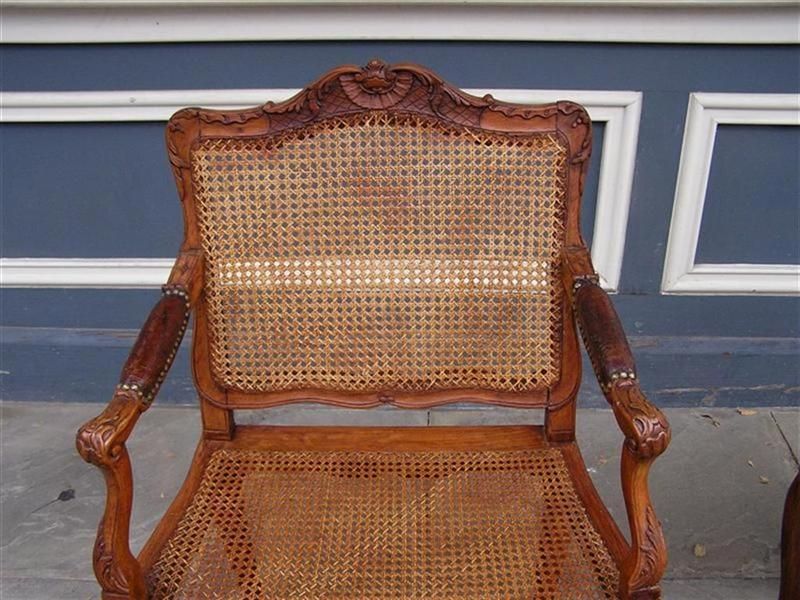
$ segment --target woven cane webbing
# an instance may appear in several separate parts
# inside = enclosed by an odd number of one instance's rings
[[[544,388],[559,378],[561,298],[556,270],[563,234],[567,148],[554,134],[513,136],[447,126],[421,117],[380,112],[367,113],[331,119],[271,137],[202,140],[193,153],[193,177],[202,242],[207,261],[206,279],[212,368],[215,378],[226,388],[259,392],[303,388],[366,392],[383,390],[412,391],[463,388],[522,391]]]
[[[543,449],[527,451],[437,452],[272,451],[218,450],[212,457],[196,494],[148,576],[152,598],[192,600],[331,599],[343,600],[412,599],[495,600],[499,599],[582,600],[615,598],[618,572],[598,533],[593,528],[575,491],[559,449]]]

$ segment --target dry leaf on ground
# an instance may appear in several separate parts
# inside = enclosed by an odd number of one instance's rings
[[[720,427],[720,422],[712,415],[706,413],[702,413],[700,416],[703,418],[709,419],[714,427]]]

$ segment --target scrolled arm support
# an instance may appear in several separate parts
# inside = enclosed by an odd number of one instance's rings
[[[82,426],[79,431],[76,440],[77,451],[86,461],[98,466],[104,475],[107,491],[105,511],[98,529],[93,555],[93,562],[95,574],[102,588],[104,598],[144,598],[146,593],[144,579],[141,569],[129,548],[129,528],[132,503],[132,475],[131,466],[125,443],[140,415],[148,407],[134,390],[117,390],[111,401],[102,413]]]
[[[146,589],[143,573],[129,546],[129,530],[133,496],[131,464],[125,444],[141,414],[150,406],[174,359],[188,323],[191,297],[185,287],[179,284],[164,285],[162,297],[152,310],[139,335],[124,366],[114,395],[103,411],[80,428],[76,438],[76,447],[82,458],[100,468],[106,481],[107,493],[105,511],[99,526],[94,551],[93,563],[96,576],[103,590],[103,599],[132,598],[146,598]]]
[[[103,412],[83,425],[78,432],[76,439],[76,446],[79,453],[84,460],[101,468],[113,468],[121,459],[125,448],[124,444],[140,415],[148,407],[134,391],[117,390]]]
[[[669,424],[661,411],[647,400],[637,382],[629,381],[612,384],[606,392],[606,396],[611,404],[617,421],[626,438],[626,445],[633,454],[642,459],[654,458],[662,454],[668,446],[671,435]]]
[[[583,340],[602,391],[613,409],[618,423],[626,438],[626,444],[633,453],[645,459],[660,455],[667,447],[670,437],[669,425],[663,413],[646,399],[639,386],[635,363],[620,320],[607,294],[600,286],[587,255],[578,254],[578,258],[572,258],[567,254],[566,267],[568,291]]]
[[[583,248],[568,248],[564,255],[563,270],[567,294],[571,301],[580,332],[601,388],[614,413],[625,440],[622,451],[621,476],[623,491],[631,533],[630,549],[621,566],[620,597],[632,600],[654,600],[660,598],[659,584],[667,563],[667,550],[661,527],[650,499],[648,484],[649,470],[654,460],[666,450],[671,436],[669,424],[661,411],[647,400],[640,388],[634,360],[618,316],[607,294],[600,286],[587,251]]]
[[[140,414],[151,404],[173,361],[188,324],[190,305],[188,293],[181,286],[165,285],[162,297],[153,309],[141,330],[124,366],[114,396],[102,413],[82,426],[78,432],[76,443],[78,451],[85,460],[98,466],[110,468],[116,464],[124,449],[124,443],[130,434]]]

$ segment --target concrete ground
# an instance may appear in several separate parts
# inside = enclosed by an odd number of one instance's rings
[[[728,409],[667,409],[673,430],[671,449],[657,461],[651,475],[652,493],[669,542],[670,564],[663,586],[666,600],[701,599],[749,600],[776,599],[779,568],[779,531],[784,495],[797,470],[800,451],[800,412],[796,409],[757,409],[753,413]],[[0,503],[0,599],[5,600],[59,600],[97,598],[99,594],[91,570],[91,548],[104,501],[104,485],[98,470],[82,462],[74,450],[74,434],[79,425],[102,409],[98,404],[5,403],[0,404]],[[181,484],[197,439],[199,412],[193,408],[154,406],[140,421],[129,443],[134,465],[136,492],[132,529],[132,547],[138,551]],[[539,412],[451,407],[425,411],[403,411],[386,408],[363,411],[323,408],[293,407],[243,413],[237,421],[284,424],[445,425],[536,422]],[[579,413],[579,436],[588,468],[600,492],[620,523],[626,523],[618,476],[621,439],[610,410],[584,410]]]

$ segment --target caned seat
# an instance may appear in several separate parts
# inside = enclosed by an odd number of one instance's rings
[[[582,106],[566,101],[540,106],[515,105],[466,95],[423,67],[373,63],[335,68],[288,101],[239,111],[182,110],[169,121],[166,140],[187,223],[183,245],[164,291],[135,344],[108,408],[78,431],[78,450],[106,473],[108,501],[95,546],[94,567],[105,598],[200,599],[528,599],[658,598],[666,548],[647,489],[647,471],[670,441],[667,420],[645,399],[620,322],[599,282],[578,229],[580,197],[591,148],[591,121]],[[125,440],[158,391],[193,314],[192,364],[203,418],[202,436],[184,485],[138,557],[132,556],[127,538],[133,485]],[[545,410],[545,426],[445,427],[280,427],[235,425],[234,410],[308,401],[350,407],[426,408],[461,401]],[[626,541],[593,488],[575,441],[575,405],[581,372],[576,323],[624,437],[621,477],[632,537]]]
[[[147,577],[152,599],[265,598],[584,598],[601,599],[617,597],[618,569],[601,532],[604,518],[585,507],[596,498],[585,498],[573,482],[571,470],[581,468],[573,448],[547,444],[533,427],[497,427],[463,429],[442,439],[440,431],[421,433],[412,428],[395,430],[389,442],[382,433],[358,428],[337,429],[335,434],[304,430],[304,444],[294,443],[281,434],[270,440],[251,427],[238,443],[219,446],[203,458],[200,480],[178,523],[159,550]],[[422,442],[440,445],[436,450],[419,449]]]

